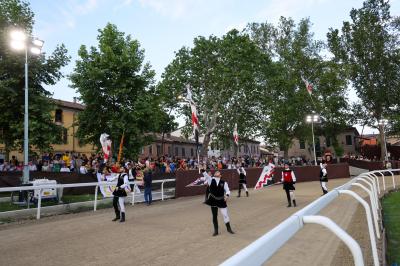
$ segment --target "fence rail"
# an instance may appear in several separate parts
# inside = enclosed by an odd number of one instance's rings
[[[379,184],[379,178],[377,174],[381,175],[382,185],[383,191],[386,191],[385,178],[385,173],[391,174],[394,189],[396,185],[394,176],[394,172],[400,172],[400,169],[391,169],[387,170],[377,170],[361,174],[348,182],[332,190],[327,194],[311,203],[288,218],[271,230],[249,245],[222,263],[223,266],[242,265],[261,265],[269,259],[290,239],[307,223],[317,223],[326,227],[330,230],[346,244],[350,250],[353,256],[355,265],[360,266],[364,266],[364,259],[359,244],[348,234],[330,219],[322,216],[316,215],[341,194],[347,194],[352,196],[366,208],[372,212],[366,210],[373,260],[375,266],[379,266],[379,261],[374,233],[380,238],[381,228],[378,224],[379,217],[378,212],[380,207],[378,199],[381,192],[378,188]],[[371,206],[354,192],[350,190],[352,186],[359,186],[363,186],[365,190],[369,191]],[[360,181],[369,185],[371,190],[360,184]],[[371,221],[374,220],[376,225],[375,231]]]
[[[66,188],[87,187],[95,187],[95,199],[93,208],[95,212],[97,209],[97,203],[98,193],[99,187],[105,185],[109,186],[118,184],[115,182],[108,182],[102,181],[104,182],[77,183],[69,184],[62,184],[42,185],[30,186],[10,187],[6,187],[0,188],[0,192],[7,192],[26,191],[39,190],[38,197],[37,209],[37,213],[36,218],[40,220],[41,214],[41,203],[42,197],[41,193],[43,189],[62,189]],[[155,180],[151,183],[154,184],[161,183],[161,199],[164,200],[164,184],[167,182],[174,182],[176,179],[164,179],[162,180]],[[132,198],[132,206],[134,203],[134,198],[135,194],[134,189],[131,194]],[[128,184],[133,185],[138,184],[138,181],[132,181]],[[29,207],[29,202],[28,205]]]

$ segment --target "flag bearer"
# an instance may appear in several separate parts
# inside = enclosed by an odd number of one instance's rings
[[[327,168],[327,164],[324,160],[320,165],[320,181],[322,190],[324,195],[328,193],[327,184],[328,180],[328,176],[326,166]]]
[[[247,184],[246,179],[246,172],[242,164],[237,170],[237,171],[239,175],[239,184],[238,197],[242,196],[241,195],[241,188],[243,187],[246,193],[247,198],[249,195],[249,193],[246,184]]]
[[[114,177],[113,179],[109,180],[110,181],[117,179],[117,184],[115,189],[113,192],[114,197],[113,198],[113,206],[115,211],[116,217],[111,221],[115,221],[120,220],[120,222],[125,222],[125,208],[124,203],[127,196],[127,194],[126,190],[130,190],[128,178],[128,169],[122,166],[121,166],[119,170],[119,174]],[[119,209],[118,207],[119,204]]]
[[[287,208],[288,207],[292,207],[292,201],[295,208],[296,206],[296,201],[294,192],[295,188],[294,185],[296,182],[296,178],[294,172],[289,168],[289,164],[285,162],[284,166],[284,170],[282,172],[282,177],[281,181],[283,184],[283,189],[285,190],[287,198],[288,204]]]
[[[229,199],[230,191],[227,182],[221,179],[221,174],[219,171],[215,171],[214,176],[209,175],[204,169],[202,169],[203,177],[209,186],[209,193],[208,198],[206,202],[211,208],[212,215],[214,228],[214,232],[213,236],[218,235],[218,218],[217,220],[218,208],[223,216],[224,221],[228,232],[234,234],[231,228],[230,224],[230,220],[228,214],[227,203],[225,202]]]

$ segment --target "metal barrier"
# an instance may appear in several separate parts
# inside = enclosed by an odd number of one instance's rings
[[[345,184],[334,189],[322,197],[314,201],[285,220],[277,226],[243,249],[222,263],[223,266],[242,265],[261,265],[267,261],[281,247],[290,239],[307,223],[316,223],[325,226],[344,242],[350,250],[353,256],[355,265],[360,266],[364,265],[363,255],[359,244],[348,234],[329,218],[315,215],[318,213],[340,195],[345,194],[350,195],[362,204],[366,212],[374,265],[379,266],[379,261],[374,232],[374,228],[372,224],[372,219],[374,219],[375,225],[375,232],[378,238],[380,238],[380,232],[378,211],[380,207],[378,199],[379,195],[378,186],[379,182],[377,174],[383,175],[388,172],[392,175],[393,187],[395,188],[394,172],[400,172],[400,169],[391,169],[387,170],[378,170],[362,174],[351,180]],[[353,186],[360,187],[367,192],[370,198],[371,206],[356,193],[349,190]],[[371,188],[370,190],[358,182],[366,183]],[[383,190],[386,191],[385,181],[383,176]]]
[[[39,190],[39,194],[37,206],[37,212],[36,219],[40,219],[41,213],[41,205],[42,197],[41,195],[42,189],[56,188],[65,188],[88,187],[95,187],[94,211],[98,210],[97,209],[98,188],[102,185],[116,185],[118,182],[106,182],[101,182],[80,183],[66,184],[44,185],[36,186],[32,186],[10,187],[6,187],[0,188],[0,192],[9,192],[22,191]],[[153,184],[157,183],[161,183],[162,188],[161,189],[161,197],[164,201],[164,182],[172,182],[176,179],[165,179],[163,180],[155,180],[152,182]],[[137,184],[137,181],[129,182],[130,186],[131,185]],[[134,199],[134,190],[131,197]]]

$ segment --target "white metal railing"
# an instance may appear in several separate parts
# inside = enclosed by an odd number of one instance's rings
[[[396,185],[394,176],[394,172],[400,172],[400,169],[390,169],[388,170],[379,170],[361,174],[348,182],[330,191],[330,192],[311,203],[288,218],[271,230],[249,245],[222,263],[223,266],[240,265],[261,265],[267,261],[281,247],[290,239],[307,223],[316,223],[326,227],[338,237],[347,245],[351,252],[356,266],[364,266],[364,261],[362,251],[358,243],[348,234],[335,223],[327,217],[317,216],[318,213],[341,194],[346,194],[351,196],[361,203],[366,212],[369,233],[374,265],[379,266],[379,260],[376,245],[375,232],[379,239],[381,230],[378,224],[379,217],[378,212],[380,207],[378,199],[380,191],[378,189],[379,179],[376,174],[380,174],[382,177],[383,190],[386,191],[385,178],[384,173],[391,173],[394,189]],[[370,198],[371,206],[356,193],[350,190],[352,186],[360,187],[367,192]],[[359,182],[366,183],[372,189],[369,189]],[[375,231],[373,226],[372,219],[375,223]]]
[[[53,184],[33,186],[8,187],[0,187],[0,192],[9,192],[24,191],[39,190],[38,196],[37,211],[36,219],[40,219],[41,213],[42,190],[45,189],[71,188],[84,187],[95,187],[95,191],[94,210],[95,212],[97,209],[97,204],[98,192],[99,186],[106,185],[116,185],[118,182],[108,182],[103,181],[103,182],[78,183],[66,184]],[[152,181],[152,184],[161,183],[161,199],[164,200],[164,183],[169,182],[175,181],[175,179],[165,179],[163,180],[156,180]],[[137,181],[132,181],[134,182],[129,182],[130,185],[134,185],[138,183]],[[134,198],[134,191],[130,194],[132,194],[132,198]],[[29,207],[29,202],[28,205]]]

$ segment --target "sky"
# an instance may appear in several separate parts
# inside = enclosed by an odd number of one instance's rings
[[[191,46],[195,37],[212,35],[221,36],[233,28],[240,30],[244,28],[248,22],[269,22],[276,23],[280,16],[292,17],[296,22],[303,18],[309,18],[313,24],[312,30],[315,34],[316,39],[325,40],[329,28],[340,28],[344,20],[349,20],[349,13],[352,8],[358,8],[362,6],[362,0],[215,0],[30,0],[29,2],[35,15],[34,36],[45,41],[43,51],[49,55],[58,44],[64,43],[72,60],[69,65],[61,69],[65,76],[69,75],[74,68],[78,50],[81,45],[92,46],[97,46],[98,29],[102,29],[109,22],[114,24],[122,31],[138,40],[145,51],[145,61],[150,62],[156,72],[158,81],[165,67],[174,59],[174,53],[184,46]],[[74,90],[69,87],[70,81],[64,78],[54,86],[47,87],[48,90],[54,93],[54,98],[72,101],[74,96],[79,96]],[[399,14],[400,6],[400,0],[391,0],[391,12],[394,16]],[[352,100],[356,99],[355,93],[351,92],[349,96]],[[374,130],[367,128],[364,133],[372,133]]]

